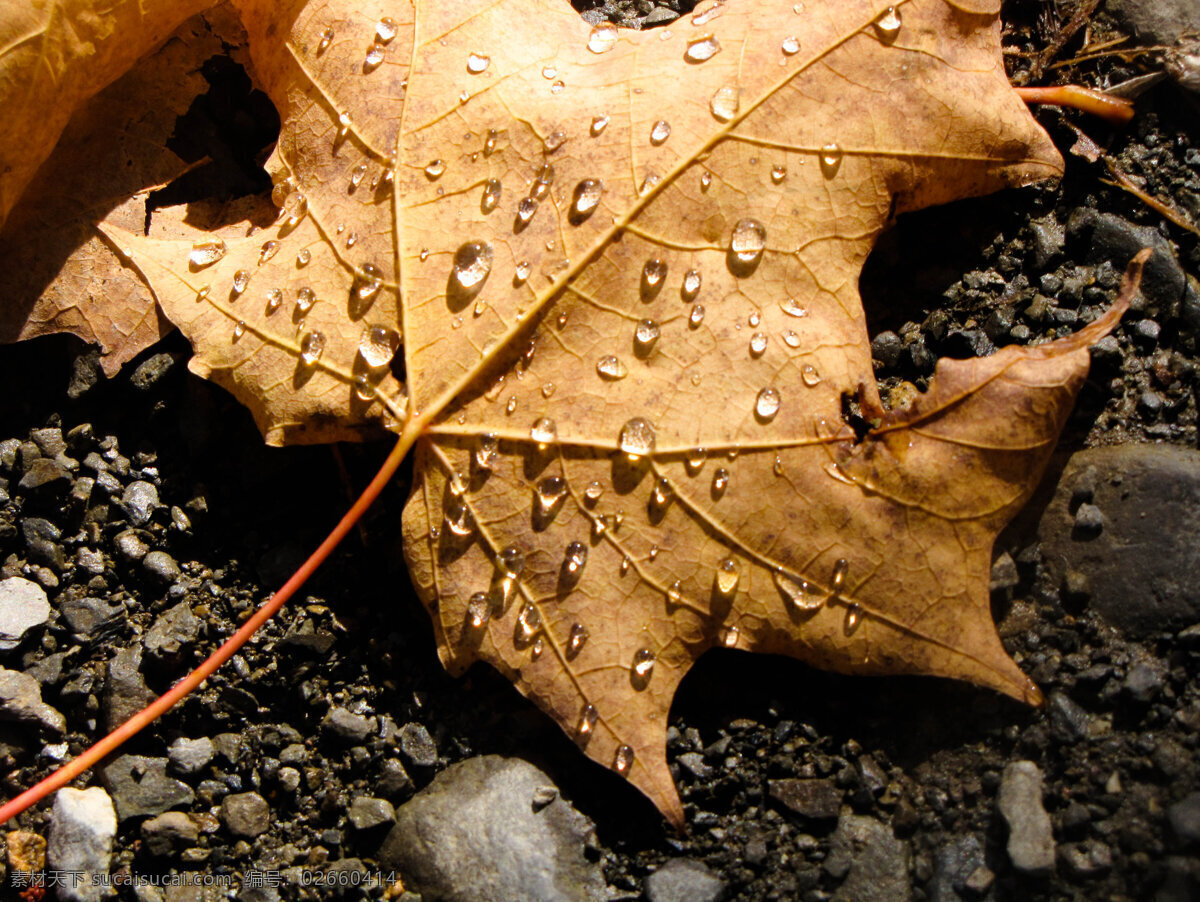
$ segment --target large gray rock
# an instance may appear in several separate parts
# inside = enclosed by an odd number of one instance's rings
[[[57,887],[57,899],[73,902],[99,902],[102,888],[92,877],[108,873],[117,826],[117,820],[112,800],[102,787],[93,787],[83,790],[64,788],[57,793],[52,811],[47,850],[47,866],[49,870],[83,873],[80,881],[69,879]]]
[[[1041,517],[1038,534],[1051,587],[1086,599],[1106,620],[1134,636],[1178,629],[1200,621],[1200,516],[1200,451],[1165,445],[1122,445],[1084,450],[1071,456]]]
[[[21,672],[0,669],[0,719],[32,724],[39,724],[56,733],[62,733],[66,727],[65,719],[61,713],[41,700],[41,687],[36,678]]]
[[[1171,44],[1183,35],[1200,33],[1200,5],[1194,0],[1108,0],[1107,9],[1142,41],[1154,44]]]
[[[194,800],[194,793],[187,785],[167,775],[167,759],[130,755],[123,755],[100,767],[100,778],[113,798],[119,819],[123,821],[131,817],[158,815],[174,807],[191,804]]]
[[[50,615],[50,607],[45,590],[35,583],[22,577],[11,577],[0,581],[0,651],[7,651],[16,647],[30,629],[46,623]]]
[[[1040,877],[1050,874],[1054,868],[1056,848],[1051,821],[1043,805],[1043,776],[1035,762],[1023,760],[1010,763],[1004,770],[998,792],[997,806],[1009,829],[1007,852],[1015,868],[1023,874]]]
[[[724,883],[701,862],[688,859],[671,859],[646,879],[646,895],[649,902],[717,902],[724,890]]]
[[[844,871],[845,877],[833,896],[834,902],[904,902],[911,898],[910,867],[910,851],[907,843],[896,838],[889,827],[870,817],[858,815],[846,815],[841,818],[831,840],[830,852],[825,864],[827,870],[834,874]]]
[[[405,886],[419,892],[425,901],[450,900],[457,902],[490,902],[497,899],[548,900],[606,900],[606,887],[598,864],[588,861],[583,848],[592,840],[593,824],[560,797],[546,774],[525,761],[494,756],[469,758],[448,768],[396,812],[396,822],[377,854],[385,869],[396,868],[403,876]]]

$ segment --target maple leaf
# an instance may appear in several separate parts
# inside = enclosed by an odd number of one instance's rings
[[[193,370],[227,387],[249,406],[269,442],[327,441],[392,429],[415,454],[415,488],[402,516],[406,557],[450,671],[488,660],[555,718],[591,757],[628,777],[678,826],[683,813],[665,761],[665,725],[674,690],[695,659],[713,645],[789,654],[818,666],[862,673],[925,673],[962,678],[1035,703],[1040,693],[1004,652],[990,618],[987,587],[992,541],[1034,488],[1088,366],[1087,345],[1113,326],[1121,306],[1072,337],[1036,348],[1007,348],[983,360],[941,362],[927,392],[905,410],[884,412],[877,393],[857,278],[876,237],[899,212],[1059,174],[1060,158],[1004,77],[997,3],[983,0],[812,3],[772,8],[709,4],[667,29],[638,33],[587,25],[560,2],[289,4],[239,0],[255,70],[284,120],[269,166],[282,215],[265,233],[235,225],[200,231],[181,215],[157,215],[149,236],[108,220],[100,228],[194,345]],[[877,426],[860,438],[842,419],[843,398],[854,395]]]

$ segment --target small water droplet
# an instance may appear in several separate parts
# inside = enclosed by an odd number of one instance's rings
[[[693,301],[700,291],[702,280],[700,273],[696,269],[691,269],[686,272],[682,283],[681,292],[682,298],[686,301]]]
[[[789,297],[781,301],[779,305],[782,311],[791,316],[798,318],[803,318],[808,316],[808,309],[793,298]]]
[[[575,188],[571,208],[569,214],[569,219],[573,225],[578,225],[588,218],[595,210],[599,203],[604,189],[604,183],[598,179],[589,178],[580,181]]]
[[[400,336],[395,330],[378,325],[365,327],[360,336],[358,347],[358,352],[370,369],[380,369],[389,365],[400,345]]]
[[[335,141],[339,142],[345,139],[349,132],[351,125],[351,121],[349,115],[343,112],[338,115],[338,130],[336,136]]]
[[[232,282],[232,294],[239,297],[247,288],[250,278],[249,272],[245,270],[238,270],[234,275]]]
[[[755,401],[755,415],[763,420],[772,420],[779,411],[781,400],[779,391],[771,387],[761,389]]]
[[[818,385],[821,381],[821,377],[815,367],[810,364],[805,364],[802,369],[802,380],[806,386],[812,387]]]
[[[858,628],[861,624],[863,611],[862,607],[856,603],[851,603],[847,608],[844,623],[844,634],[848,636],[852,635]]]
[[[698,64],[708,61],[721,51],[721,46],[718,40],[712,35],[708,35],[689,41],[684,52],[684,58],[687,63]]]
[[[733,648],[737,646],[740,636],[740,629],[736,626],[730,626],[724,630],[721,636],[721,641],[725,648]]]
[[[320,358],[325,347],[325,335],[321,332],[315,330],[304,334],[300,343],[301,361],[307,366],[314,366]]]
[[[586,643],[589,636],[588,630],[580,623],[574,623],[571,627],[569,634],[566,652],[568,659],[574,659],[580,652]]]
[[[352,170],[350,178],[350,186],[353,188],[357,188],[361,183],[366,173],[367,168],[365,164],[360,164]]]
[[[633,654],[632,669],[632,675],[637,688],[644,688],[651,678],[656,660],[654,652],[647,648],[640,648]]]
[[[609,524],[609,520],[607,515],[599,515],[592,520],[592,535],[597,540],[607,532]]]
[[[873,23],[877,35],[882,43],[889,45],[896,40],[902,25],[901,12],[894,6],[889,6],[881,16]]]
[[[358,236],[356,232],[352,231],[346,238],[346,248],[352,248],[356,244],[358,240]]]
[[[783,39],[781,43],[781,49],[785,56],[792,56],[799,52],[800,48],[800,43],[797,37],[793,36],[788,36]]]
[[[467,609],[467,619],[469,627],[475,630],[482,629],[487,623],[491,615],[491,604],[486,593],[476,592],[469,598]]]
[[[705,448],[696,448],[689,451],[685,459],[685,466],[689,474],[694,476],[702,469],[707,459],[707,452]]]
[[[557,437],[557,427],[555,422],[551,419],[542,417],[535,421],[531,428],[530,435],[531,439],[541,445],[545,445],[556,441]]]
[[[606,115],[599,115],[592,119],[590,127],[590,134],[594,137],[599,136],[607,127],[610,121],[610,116]]]
[[[644,263],[641,282],[641,293],[644,300],[654,297],[661,289],[668,271],[667,264],[659,258],[652,258]]]
[[[754,332],[750,339],[749,349],[752,356],[757,357],[761,356],[765,351],[768,344],[768,340],[766,335],[760,332]]]
[[[427,248],[421,248],[418,254],[418,257],[421,262],[425,262],[429,258],[431,251]]]
[[[479,74],[485,71],[488,67],[490,63],[490,57],[477,53],[470,53],[467,62],[467,69],[470,74]]]
[[[837,173],[843,158],[843,152],[837,143],[828,143],[822,147],[820,161],[821,168],[823,175],[827,178],[833,178]]]
[[[706,313],[704,306],[696,303],[692,308],[689,314],[689,325],[693,328],[697,328],[703,321]]]
[[[613,769],[619,774],[623,776],[628,773],[633,763],[635,754],[633,749],[629,745],[621,744],[617,749],[614,758]]]
[[[481,240],[462,244],[455,253],[451,274],[453,282],[459,291],[468,298],[472,298],[481,291],[491,271],[494,255],[492,245]]]
[[[700,186],[702,191],[707,192],[712,183],[712,174],[706,170],[702,172],[700,179]]]
[[[845,584],[845,579],[848,569],[848,561],[843,558],[836,560],[832,573],[831,582],[831,588],[834,595],[839,594]]]
[[[643,319],[636,325],[634,340],[635,353],[642,358],[649,355],[653,350],[660,337],[661,331],[658,323],[649,319]]]
[[[556,391],[556,385],[552,382],[545,382],[541,388],[541,393],[544,399],[548,399],[552,397]]]
[[[666,120],[658,120],[652,127],[650,134],[650,141],[652,145],[658,146],[664,143],[669,137],[671,133],[671,126]]]
[[[307,248],[303,248],[297,253],[296,262],[297,266],[302,267],[307,265],[311,260],[311,251]]]
[[[296,181],[293,177],[289,176],[275,183],[272,188],[271,197],[272,203],[277,207],[282,208],[287,201],[292,192],[296,190]]]
[[[666,595],[667,599],[670,604],[678,604],[682,601],[681,586],[680,580],[674,580],[667,589]]]
[[[560,477],[556,476],[550,476],[544,478],[537,483],[535,490],[536,513],[539,519],[544,522],[554,517],[561,507],[567,492],[566,482]]]
[[[369,301],[377,295],[382,285],[381,271],[374,265],[370,263],[363,263],[359,268],[356,274],[355,287],[355,292],[358,298],[363,301]]]
[[[553,131],[543,139],[543,144],[544,150],[548,153],[552,153],[556,151],[564,145],[568,139],[567,133],[561,131]],[[557,93],[562,90],[562,82],[556,82],[552,89],[552,93]]]
[[[273,288],[267,292],[267,311],[268,315],[276,311],[282,305],[283,299],[283,293],[281,289]]]
[[[235,325],[233,332],[233,337],[235,341],[243,336],[246,330],[246,325],[244,321],[239,320]]]
[[[498,203],[502,192],[502,186],[499,180],[490,178],[485,181],[480,206],[482,212],[486,214],[494,210]]]
[[[634,459],[651,454],[654,450],[656,443],[656,437],[653,425],[647,419],[636,417],[627,421],[620,431],[619,438],[619,446],[621,450]]]
[[[639,189],[639,195],[644,195],[654,190],[662,181],[661,176],[656,173],[648,173],[645,177]]]
[[[424,170],[426,177],[431,180],[435,180],[441,177],[444,173],[446,168],[444,162],[440,159],[435,159],[428,163]]]
[[[596,366],[597,373],[603,378],[614,381],[625,378],[628,372],[626,367],[615,355],[606,355],[598,360]]]
[[[498,137],[498,133],[496,129],[489,129],[486,135],[483,150],[485,156],[490,156],[496,149]]]
[[[735,225],[731,235],[731,249],[739,265],[746,267],[756,264],[763,254],[766,241],[766,230],[762,223],[753,219],[745,218],[738,221]]]
[[[192,269],[199,269],[212,265],[224,257],[226,253],[226,244],[219,236],[200,240],[194,243],[188,257]]]
[[[793,330],[788,329],[784,332],[782,337],[786,345],[792,348],[796,348],[800,346],[802,340],[798,334]]]
[[[721,122],[728,122],[737,116],[740,108],[740,87],[729,85],[719,87],[710,100],[710,111],[714,118]]]
[[[591,481],[585,489],[584,496],[586,501],[594,504],[604,494],[604,486],[598,481]]]
[[[532,639],[541,626],[542,620],[539,611],[531,603],[527,603],[522,607],[518,617],[518,627],[522,639],[527,642]]]
[[[714,471],[712,485],[713,493],[719,496],[726,490],[729,479],[729,472],[726,468],[722,467]]]
[[[511,415],[516,411],[518,404],[517,400],[515,396],[510,396],[505,407],[506,414]]]
[[[514,271],[514,280],[517,285],[522,284],[527,280],[531,270],[531,264],[527,261],[519,261],[516,265]]]
[[[311,309],[315,302],[315,295],[312,289],[308,287],[304,287],[298,290],[296,299],[297,309],[302,313],[306,313]]]
[[[582,708],[576,730],[580,740],[584,742],[589,738],[593,732],[598,719],[598,713],[596,708],[589,704],[584,704]]]
[[[268,240],[261,247],[258,263],[260,266],[274,257],[277,253],[279,249],[279,242],[275,240]]]
[[[781,164],[776,164],[771,171],[771,179],[774,184],[779,184],[786,178],[787,172],[787,167]]]
[[[542,68],[541,72],[542,76],[548,80],[556,77],[557,73],[557,69],[554,66],[548,65]]]
[[[669,480],[665,478],[659,478],[655,483],[651,497],[651,505],[657,508],[664,508],[670,503],[674,496],[674,492]],[[657,554],[657,546],[651,551],[651,561]]]
[[[714,586],[720,595],[727,598],[733,594],[737,587],[740,580],[740,575],[736,563],[729,557],[720,562],[714,575]]]
[[[822,594],[814,590],[813,586],[805,580],[796,580],[781,571],[776,570],[773,574],[774,583],[781,594],[788,603],[798,610],[807,612],[818,609],[826,602]]]
[[[775,456],[772,467],[773,474],[778,477],[783,475],[784,469],[781,456],[777,453]]]
[[[622,558],[621,564],[619,566],[619,572],[621,576],[625,576],[628,572],[632,563],[630,558],[627,555]]]
[[[364,73],[370,73],[379,67],[383,61],[384,55],[383,48],[378,44],[373,44],[368,50],[364,58],[362,66]]]
[[[480,470],[488,471],[492,469],[498,450],[499,445],[497,437],[494,433],[484,433],[477,441],[474,453],[474,462]]]
[[[587,45],[588,50],[597,54],[609,51],[616,45],[618,38],[618,30],[615,24],[606,21],[598,24],[592,28],[589,34]]]
[[[563,568],[568,575],[575,576],[579,575],[586,563],[588,554],[587,546],[580,542],[575,541],[568,544],[566,548],[563,564]]]
[[[334,36],[334,31],[332,27],[326,27],[322,33],[316,50],[317,54],[323,54],[329,47]]]
[[[376,40],[385,44],[394,39],[397,33],[397,25],[394,19],[390,17],[382,17],[376,27]]]
[[[527,196],[519,202],[517,210],[517,219],[522,226],[528,224],[536,212],[539,204],[537,199]]]

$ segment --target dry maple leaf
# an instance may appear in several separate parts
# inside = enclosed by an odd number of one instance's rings
[[[399,4],[238,1],[255,69],[284,120],[271,168],[282,216],[269,231],[199,232],[182,217],[159,216],[149,237],[108,222],[102,227],[195,347],[193,369],[229,388],[250,407],[270,442],[348,438],[385,425],[416,451],[416,486],[404,513],[405,548],[414,580],[433,617],[443,663],[455,673],[486,659],[552,715],[592,758],[628,777],[678,826],[683,814],[665,759],[665,724],[675,688],[696,658],[713,645],[789,654],[821,667],[864,673],[922,673],[959,677],[1033,703],[1040,694],[1004,652],[990,618],[987,587],[992,540],[1034,488],[1088,366],[1087,345],[1113,326],[1120,307],[1074,336],[1039,348],[1007,348],[986,359],[941,363],[927,393],[905,411],[883,412],[875,385],[857,275],[876,238],[896,213],[1058,174],[1060,159],[1004,77],[997,1],[955,0],[706,5],[667,29],[636,33],[587,24],[558,0]],[[878,426],[859,439],[841,417],[844,396],[856,395]],[[388,365],[401,340],[403,368]]]

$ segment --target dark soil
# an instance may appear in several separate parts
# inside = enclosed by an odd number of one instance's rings
[[[373,858],[382,835],[349,827],[345,808],[356,794],[382,795],[399,805],[450,763],[485,752],[525,757],[545,769],[577,807],[595,821],[605,874],[614,890],[636,899],[648,873],[671,857],[698,858],[725,881],[727,899],[828,899],[846,871],[828,856],[834,820],[808,821],[770,798],[767,781],[796,776],[829,778],[856,812],[877,818],[910,844],[913,899],[1188,899],[1196,889],[1200,863],[1168,825],[1165,809],[1200,787],[1200,643],[1190,631],[1125,638],[1086,609],[1072,614],[1033,591],[1039,563],[1029,535],[1009,534],[1002,543],[1022,564],[1020,585],[995,599],[1006,646],[1058,701],[1044,710],[1030,710],[982,690],[935,679],[864,679],[819,673],[792,661],[714,650],[685,679],[672,710],[669,752],[687,812],[690,832],[677,837],[636,789],[584,759],[554,725],[486,666],[451,680],[438,662],[427,616],[411,590],[399,547],[399,521],[410,478],[402,474],[304,591],[232,663],[127,748],[132,753],[163,757],[173,739],[236,734],[250,754],[217,757],[193,778],[193,814],[204,819],[227,793],[257,790],[271,803],[271,828],[254,840],[236,840],[222,829],[202,834],[179,863],[153,858],[132,819],[120,831],[113,869],[153,874],[175,866],[215,874]],[[175,335],[108,382],[94,382],[86,353],[68,340],[43,340],[0,353],[0,439],[29,440],[36,429],[61,428],[75,460],[95,451],[124,485],[138,478],[156,484],[163,506],[138,535],[179,562],[186,578],[175,591],[115,549],[130,517],[97,486],[88,500],[70,499],[87,468],[44,490],[20,491],[21,462],[0,471],[0,549],[3,573],[47,583],[55,611],[49,624],[0,662],[10,669],[49,667],[43,698],[67,717],[66,753],[74,755],[103,734],[108,659],[139,642],[158,615],[185,599],[201,622],[179,654],[145,659],[141,672],[152,691],[161,692],[224,639],[324,535],[385,456],[386,446],[265,449],[249,415],[222,391],[186,373],[187,344]],[[926,381],[937,357],[988,353],[996,344],[1040,342],[1078,329],[1110,304],[1125,260],[1092,260],[1083,228],[1091,210],[1150,228],[1172,243],[1186,272],[1200,272],[1200,241],[1102,180],[1103,168],[1068,154],[1066,176],[1060,182],[904,217],[871,258],[863,280],[884,388]],[[1061,447],[1153,441],[1197,447],[1197,333],[1182,311],[1148,301],[1128,316],[1098,357]],[[1038,113],[1060,147],[1071,147],[1079,123],[1153,194],[1200,220],[1200,114],[1195,96],[1167,83],[1144,95],[1132,125],[1115,130],[1072,113]],[[1049,878],[1023,877],[1009,862],[995,796],[1002,769],[1017,758],[1037,760],[1046,776],[1046,803],[1060,848],[1103,849],[1095,869],[1063,862]],[[5,794],[14,794],[54,768],[58,738],[11,726],[0,735]],[[1047,18],[1046,4],[1008,3],[1010,46],[1023,52],[1045,47],[1060,19]],[[1053,78],[1106,86],[1157,67],[1157,56],[1119,57],[1053,71]],[[84,637],[60,613],[66,602],[90,597],[120,603],[122,615]],[[388,725],[424,724],[437,747],[436,765],[398,756]],[[355,742],[321,724],[335,706],[382,719],[384,735]],[[64,563],[37,559],[22,531],[34,516],[59,526]],[[950,870],[972,859],[961,840],[972,833],[984,843],[976,889],[951,886]],[[1159,683],[1145,698],[1119,689],[1130,665],[1158,661]],[[85,546],[104,554],[101,573],[72,565]],[[21,827],[45,833],[47,805],[23,815]],[[1092,40],[1116,28],[1101,16]],[[321,898],[301,892],[285,885],[283,898]],[[617,6],[644,16],[650,3]],[[280,771],[295,764],[299,788]],[[1017,80],[1028,60],[1011,57]],[[255,185],[241,168],[235,182]],[[1059,57],[1077,52],[1077,36]]]

